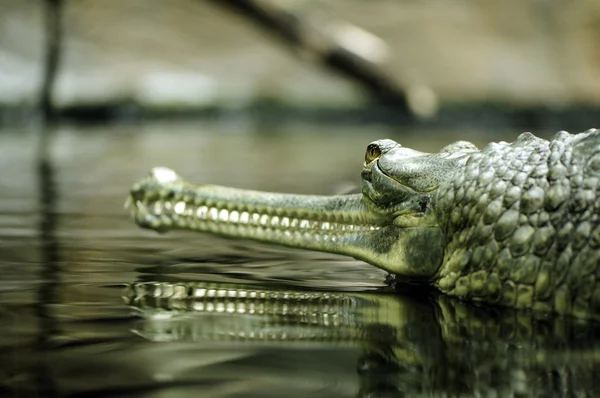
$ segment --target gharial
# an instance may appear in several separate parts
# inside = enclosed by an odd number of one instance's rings
[[[154,168],[149,176],[132,186],[128,202],[135,220],[142,227],[165,231],[173,228],[186,229],[353,256],[389,272],[399,280],[432,285],[444,293],[465,299],[525,309],[597,319],[600,310],[600,130],[592,129],[576,135],[561,131],[548,141],[523,132],[514,143],[491,143],[481,150],[468,142],[460,141],[444,147],[439,153],[425,153],[406,148],[388,138],[368,144],[362,171],[362,194],[329,196],[316,196],[259,192],[209,185],[192,185],[168,168]]]

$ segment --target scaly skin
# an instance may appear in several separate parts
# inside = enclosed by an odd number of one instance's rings
[[[173,228],[188,229],[354,256],[390,272],[399,280],[432,284],[445,293],[462,298],[524,309],[595,318],[600,314],[600,230],[598,190],[600,173],[600,131],[593,129],[575,136],[561,131],[549,142],[524,132],[513,144],[493,143],[480,151],[470,143],[458,141],[436,154],[426,154],[403,147],[391,140],[376,141],[368,145],[362,172],[362,195],[318,196],[265,193],[206,185],[190,185],[169,169],[158,168],[132,188],[129,200],[134,218],[140,226],[163,231]]]
[[[560,132],[549,142],[527,134],[522,134],[514,144],[491,144],[479,153],[471,155],[463,168],[454,173],[452,183],[441,186],[433,198],[437,217],[446,237],[445,259],[438,275],[437,286],[443,291],[456,296],[523,308],[584,316],[600,312],[600,233],[598,185],[600,174],[600,134],[597,130],[577,135]]]

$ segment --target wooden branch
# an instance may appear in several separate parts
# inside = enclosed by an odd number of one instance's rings
[[[306,55],[317,63],[358,83],[366,89],[378,102],[394,107],[396,111],[410,117],[423,113],[418,108],[420,104],[409,97],[409,90],[382,69],[381,63],[387,51],[385,43],[367,31],[345,22],[330,21],[323,27],[318,27],[290,11],[274,5],[273,2],[262,0],[213,0],[214,4],[226,7],[240,14],[288,45]],[[430,97],[435,101],[433,94],[429,93]]]
[[[61,55],[61,47],[62,31],[61,27],[62,11],[63,4],[62,0],[45,0],[46,34],[46,41],[44,62],[43,69],[42,84],[39,101],[39,109],[45,123],[51,121],[54,116],[54,105],[52,97]]]

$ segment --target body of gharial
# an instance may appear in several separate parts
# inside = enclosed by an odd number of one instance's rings
[[[600,130],[592,129],[580,134],[558,133],[549,141],[524,133],[513,143],[491,143],[480,151],[471,143],[460,141],[443,148],[439,153],[424,153],[403,147],[388,138],[368,144],[362,171],[362,195],[317,196],[270,193],[187,183],[168,168],[156,168],[132,188],[128,202],[135,220],[140,226],[162,231],[174,228],[194,230],[352,256],[390,272],[399,280],[435,285],[442,292],[465,299],[525,309],[594,318],[600,314]]]

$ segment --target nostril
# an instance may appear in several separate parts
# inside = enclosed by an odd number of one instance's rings
[[[370,170],[364,169],[363,169],[361,173],[361,178],[366,181],[371,182],[372,182],[372,174]]]
[[[382,153],[380,145],[376,142],[370,143],[367,147],[365,155],[365,160],[366,164],[368,164],[380,157]]]
[[[154,167],[150,172],[149,177],[161,183],[167,183],[177,181],[181,179],[177,173],[172,170],[165,167]]]

